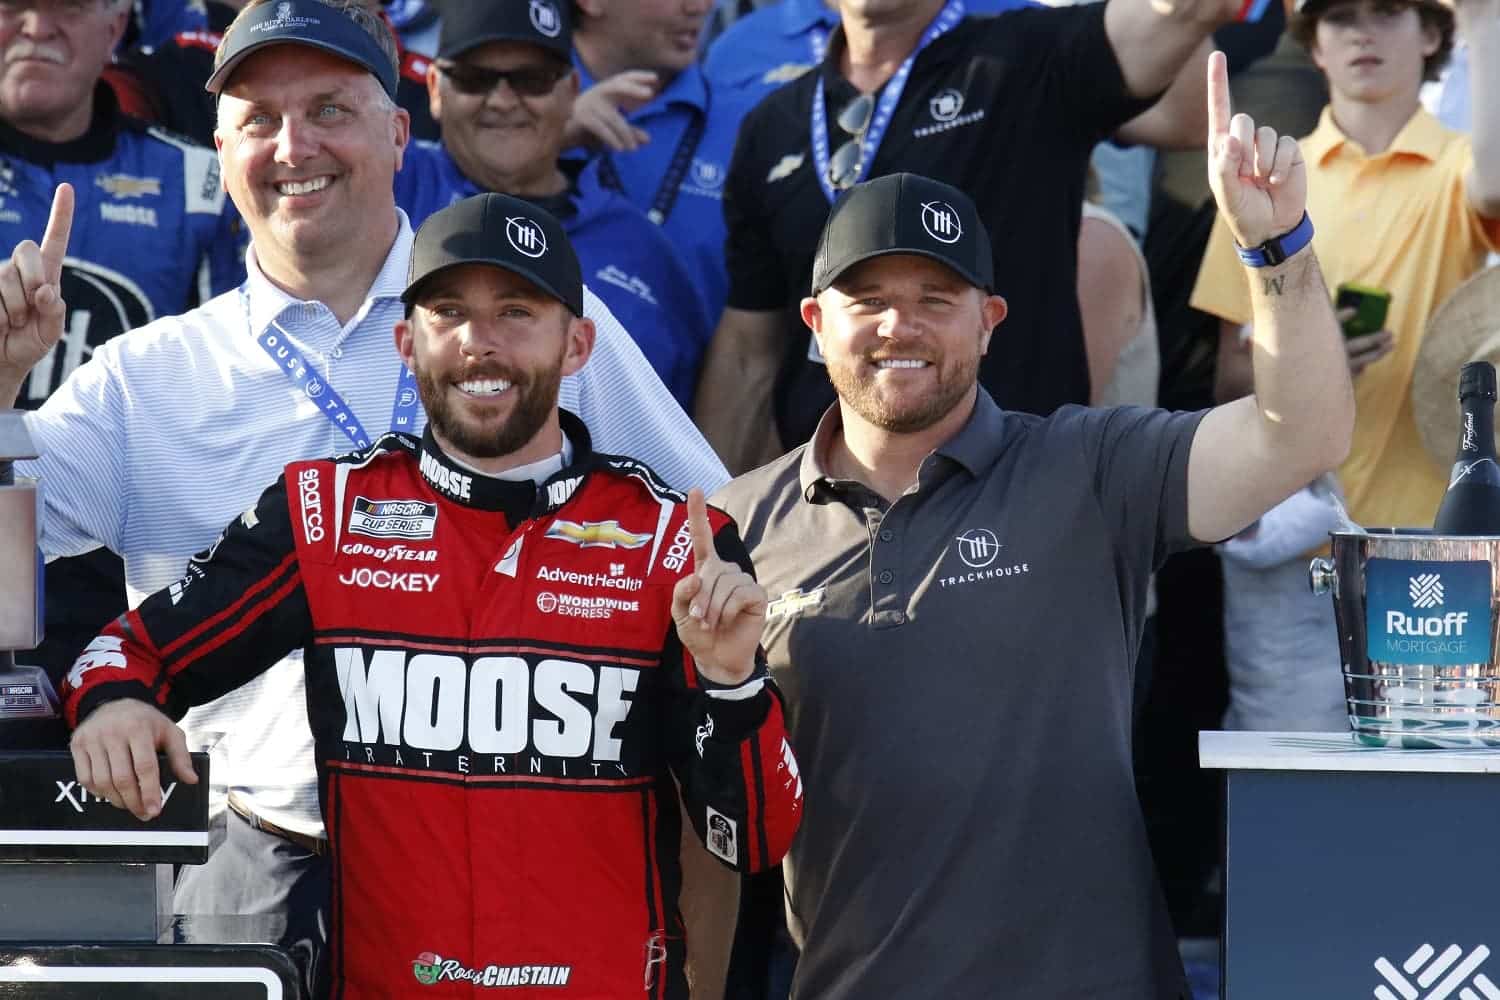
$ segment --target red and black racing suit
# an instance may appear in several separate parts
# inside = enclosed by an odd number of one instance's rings
[[[367,452],[332,461],[295,462],[182,578],[112,624],[77,661],[64,690],[72,726],[105,700],[128,697],[150,701],[173,718],[246,682],[293,650],[301,648],[333,871],[330,940],[335,998],[528,996],[685,998],[683,925],[678,911],[680,815],[674,774],[694,827],[711,852],[741,872],[778,864],[801,818],[801,784],[785,737],[781,705],[762,667],[748,684],[726,690],[705,682],[676,636],[670,611],[673,585],[694,568],[684,502],[637,462],[591,453],[582,424],[564,414],[576,461],[539,486],[479,477],[448,461],[432,440],[389,435]],[[709,509],[720,557],[748,566],[748,556],[728,515]]]

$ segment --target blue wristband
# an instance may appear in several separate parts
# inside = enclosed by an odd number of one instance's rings
[[[1288,232],[1269,240],[1255,248],[1247,248],[1236,245],[1236,252],[1243,263],[1251,267],[1277,266],[1305,247],[1311,242],[1315,230],[1308,215],[1305,211],[1298,225]]]

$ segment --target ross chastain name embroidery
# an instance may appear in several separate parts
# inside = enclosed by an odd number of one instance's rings
[[[949,586],[985,580],[1029,574],[1029,563],[1022,563],[1003,567],[996,567],[980,570],[974,570],[941,578],[940,583],[941,587],[945,588]]]

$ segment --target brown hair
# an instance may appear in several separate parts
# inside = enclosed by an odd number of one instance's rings
[[[1437,31],[1440,40],[1438,49],[1424,59],[1423,80],[1428,82],[1437,81],[1451,56],[1455,38],[1455,20],[1452,10],[1435,0],[1407,0],[1417,9],[1423,28]],[[1333,0],[1329,2],[1310,0],[1302,12],[1292,14],[1289,21],[1289,30],[1294,39],[1310,52],[1314,46],[1317,21],[1329,8],[1347,0]]]

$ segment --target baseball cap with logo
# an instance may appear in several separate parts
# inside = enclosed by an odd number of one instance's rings
[[[352,62],[374,75],[388,95],[394,98],[397,86],[397,67],[375,39],[353,20],[337,8],[315,0],[282,0],[257,6],[235,21],[221,44],[217,64],[204,88],[215,95],[220,93],[239,64],[254,51],[276,44],[295,43],[321,49]]]
[[[437,58],[451,59],[481,45],[493,42],[519,42],[539,46],[570,62],[572,57],[571,31],[567,0],[467,0],[445,6],[441,23]]]
[[[992,294],[994,284],[992,252],[988,234],[971,199],[957,188],[916,174],[899,173],[882,176],[852,187],[835,202],[820,239],[813,268],[812,295],[818,295],[836,282],[845,271],[864,260],[891,254],[913,254],[928,257],[950,267],[968,282]]]
[[[485,193],[461,200],[429,216],[416,233],[408,273],[408,285],[401,297],[409,313],[428,281],[441,272],[465,264],[484,264],[503,268],[524,277],[568,307],[577,316],[583,315],[583,282],[578,258],[561,224],[550,213],[526,201],[499,193]]]

